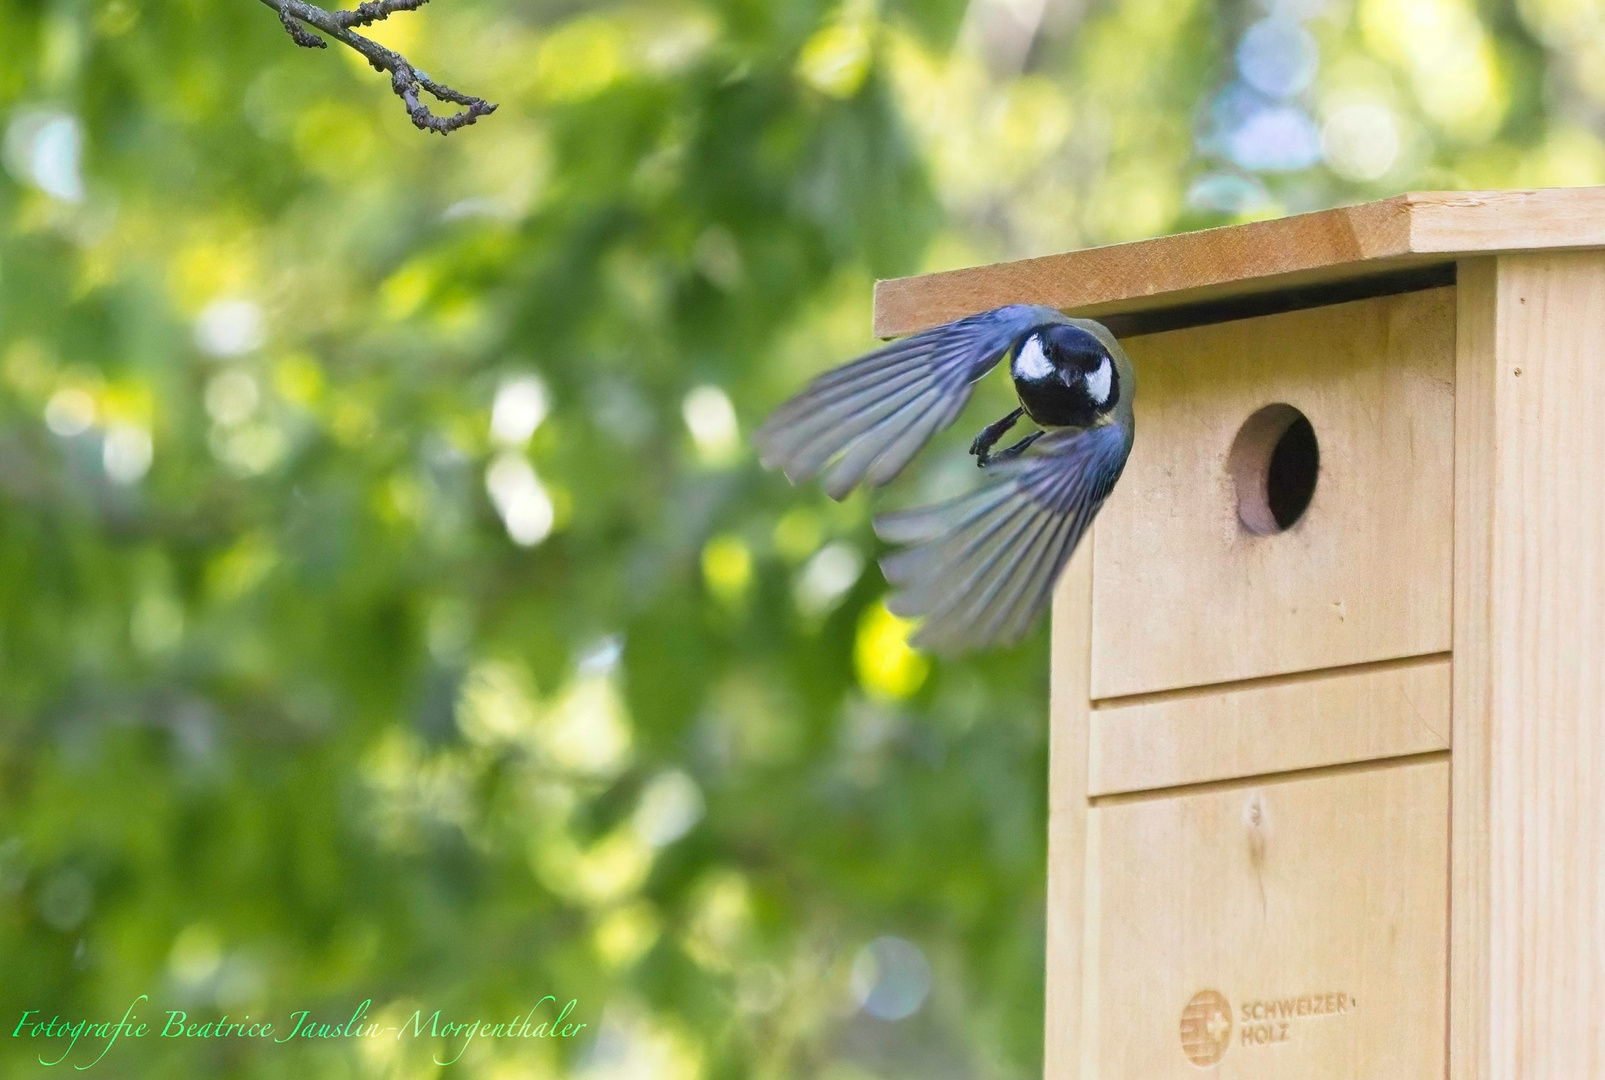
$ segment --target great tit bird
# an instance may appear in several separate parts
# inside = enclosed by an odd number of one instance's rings
[[[969,449],[988,474],[979,488],[945,503],[877,516],[876,534],[899,548],[881,559],[882,572],[896,590],[886,604],[893,613],[925,620],[911,641],[923,649],[946,654],[1017,641],[1041,615],[1062,569],[1123,471],[1134,437],[1133,404],[1136,382],[1130,359],[1105,326],[1042,306],[1012,304],[914,334],[815,378],[803,391],[779,407],[754,437],[765,468],[779,467],[794,484],[825,471],[823,487],[832,498],[843,499],[860,481],[877,488],[895,477],[934,434],[950,425],[969,399],[973,385],[1007,356],[1019,407],[981,431]],[[996,454],[991,448],[1024,416],[1040,428]]]

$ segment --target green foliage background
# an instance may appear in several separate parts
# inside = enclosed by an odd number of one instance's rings
[[[883,609],[866,497],[836,505],[758,470],[744,436],[805,377],[866,348],[873,278],[1108,242],[1417,188],[1599,182],[1605,12],[1585,1],[1349,0],[1288,4],[1319,46],[1320,70],[1295,101],[1330,138],[1344,107],[1381,109],[1396,152],[1259,171],[1231,163],[1200,134],[1258,4],[1192,1],[670,0],[636,4],[446,0],[376,29],[439,79],[500,102],[497,114],[445,141],[413,131],[383,81],[342,50],[296,50],[265,6],[243,0],[0,0],[0,118],[8,130],[0,199],[0,1053],[6,1076],[36,1075],[42,1046],[8,1036],[24,1009],[111,1020],[146,993],[149,1014],[346,1017],[365,998],[380,1015],[509,1016],[547,992],[576,1000],[587,1033],[567,1042],[479,1044],[442,1069],[427,1045],[127,1041],[97,1068],[137,1076],[1027,1077],[1041,1072],[1047,634],[1011,652],[936,666],[909,652]],[[917,943],[932,967],[930,996],[911,1018],[883,1021],[856,1009],[851,970],[865,943],[887,933]],[[995,386],[893,498],[911,502],[963,473],[962,441],[1005,400]],[[491,438],[497,388],[534,374],[551,406],[531,440]],[[529,546],[512,540],[486,486],[498,463],[552,519]],[[40,172],[43,130],[76,172]],[[1030,22],[1029,49],[1000,20]]]

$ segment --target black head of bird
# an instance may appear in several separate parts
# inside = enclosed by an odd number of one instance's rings
[[[895,477],[934,434],[950,425],[968,401],[973,385],[1007,356],[1020,407],[981,430],[970,449],[989,475],[977,489],[942,504],[878,516],[874,524],[880,538],[899,547],[881,560],[882,572],[896,589],[887,605],[896,614],[924,619],[912,641],[923,648],[946,653],[1016,641],[1033,625],[1050,598],[1058,576],[1121,474],[1132,445],[1135,373],[1121,346],[1104,326],[1039,305],[1008,305],[912,335],[814,379],[803,391],[778,408],[755,436],[764,466],[781,468],[795,484],[824,472],[824,490],[839,500],[861,482],[875,488]],[[991,449],[1023,416],[1039,428],[1002,451]]]
[[[1105,340],[1088,328],[1072,324],[1050,325],[1023,339],[1011,362],[1011,375],[1024,412],[1033,422],[1046,427],[1089,427],[1119,403],[1122,384],[1114,355],[1121,351],[1117,343]]]

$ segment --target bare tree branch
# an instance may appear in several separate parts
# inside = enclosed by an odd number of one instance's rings
[[[283,26],[297,45],[309,48],[327,48],[327,42],[309,29],[315,29],[359,52],[375,70],[390,73],[392,89],[400,97],[415,127],[445,135],[495,111],[497,105],[432,81],[425,73],[413,67],[403,56],[353,31],[351,27],[365,27],[388,18],[392,13],[417,10],[429,0],[365,0],[353,10],[328,10],[300,0],[260,0],[276,11]],[[447,116],[436,116],[420,98],[425,92],[440,101],[462,106],[462,110]]]

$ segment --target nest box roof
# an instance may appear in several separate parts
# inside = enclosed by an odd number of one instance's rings
[[[882,337],[901,335],[1007,303],[1038,303],[1104,321],[1118,334],[1128,335],[1453,282],[1457,258],[1484,253],[1605,246],[1605,187],[1503,191],[1409,193],[1371,203],[979,267],[880,281],[875,290],[875,332]]]

